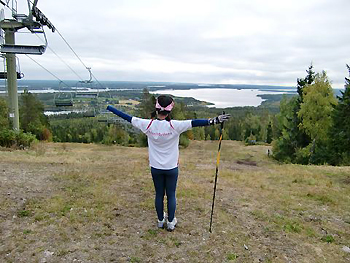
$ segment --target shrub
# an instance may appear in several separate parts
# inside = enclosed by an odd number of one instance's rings
[[[0,98],[0,129],[7,128],[9,127],[8,112],[8,108],[6,100],[2,98]]]
[[[34,135],[30,133],[25,133],[21,131],[20,132],[16,132],[16,143],[18,147],[24,146],[22,147],[28,147],[34,142],[37,140],[35,135]]]
[[[295,162],[299,164],[307,165],[309,162],[311,154],[311,149],[312,145],[311,144],[304,148],[299,148],[297,149],[295,154],[296,158],[295,157]]]
[[[180,136],[179,143],[180,145],[186,148],[188,147],[190,142],[188,137],[184,134],[181,134]]]
[[[42,136],[41,136],[42,138],[41,139],[45,141],[52,141],[52,134],[50,130],[48,128],[44,127],[42,131]]]
[[[22,131],[17,131],[4,129],[0,131],[0,146],[5,147],[9,147],[20,148],[29,147],[32,143],[36,141],[36,136],[30,133],[25,133]]]
[[[273,154],[273,158],[279,161],[283,162],[288,163],[292,162],[292,159],[294,154],[293,150],[294,151],[290,144],[286,143],[289,140],[283,137],[281,137],[276,140],[275,139],[272,143],[273,148],[272,149]]]
[[[10,147],[15,144],[16,140],[16,135],[14,131],[12,130],[4,129],[0,131],[0,146],[5,147]]]

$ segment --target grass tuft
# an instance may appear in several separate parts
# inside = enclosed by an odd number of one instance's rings
[[[328,243],[333,243],[335,240],[333,236],[331,235],[326,235],[322,237],[321,240]]]
[[[26,217],[30,216],[31,212],[30,214],[30,211],[26,210],[20,210],[22,211],[18,211],[18,214],[17,212],[18,217]]]
[[[226,258],[228,259],[226,260],[232,261],[238,258],[238,255],[234,253],[229,253]]]

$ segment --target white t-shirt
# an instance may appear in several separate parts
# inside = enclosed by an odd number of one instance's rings
[[[158,169],[162,169],[166,170],[175,168],[178,166],[179,152],[179,138],[180,134],[192,128],[191,120],[180,121],[176,120],[171,120],[170,122],[165,120],[159,120],[141,119],[133,116],[131,122],[134,127],[139,128],[142,132],[146,134],[148,138],[149,154],[149,162],[151,167]]]

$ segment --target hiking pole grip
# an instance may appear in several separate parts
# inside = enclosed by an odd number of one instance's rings
[[[220,130],[219,143],[217,156],[216,169],[215,180],[214,184],[214,188],[212,204],[211,214],[210,223],[209,232],[212,233],[212,221],[214,209],[215,200],[217,183],[219,166],[220,158],[221,145],[223,134],[222,134],[224,126],[224,122],[221,122],[220,126]],[[225,114],[224,110],[223,113],[224,114]]]

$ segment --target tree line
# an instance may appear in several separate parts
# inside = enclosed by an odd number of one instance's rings
[[[50,127],[48,119],[44,114],[44,105],[32,94],[26,91],[25,91],[20,98],[19,116],[20,120],[20,124],[21,130],[17,131],[11,129],[12,125],[11,120],[9,117],[9,110],[7,102],[4,98],[0,98],[0,146],[6,147],[10,147],[19,148],[28,147],[34,142],[38,140],[51,140],[51,134]]]
[[[349,78],[345,78],[345,90],[341,92],[341,96],[335,97],[326,72],[315,73],[311,64],[304,78],[297,79],[297,95],[291,98],[286,97],[281,100],[278,113],[274,108],[254,107],[231,108],[225,109],[226,113],[230,113],[232,117],[225,125],[223,132],[223,139],[243,141],[247,144],[272,144],[273,157],[278,161],[305,164],[319,164],[346,165],[350,164],[350,83]],[[0,98],[0,146],[21,145],[26,146],[36,140],[45,140],[57,142],[97,143],[112,144],[119,144],[127,146],[147,146],[146,136],[123,121],[109,122],[101,122],[96,118],[84,118],[82,114],[73,113],[66,115],[48,117],[44,115],[44,104],[34,95],[25,91],[20,98],[20,121],[21,131],[15,132],[10,129],[11,125],[8,115],[8,108],[5,100]],[[214,117],[222,112],[220,109],[201,107],[188,107],[181,101],[176,103],[170,118],[179,120]],[[181,135],[180,144],[185,147],[189,145],[190,140],[219,140],[219,126],[207,126],[205,127],[197,127]],[[149,119],[154,109],[156,97],[144,88],[140,104],[135,108],[128,107],[121,109],[131,115]],[[350,67],[346,66],[350,75]]]
[[[326,72],[314,73],[312,64],[308,69],[306,78],[297,79],[297,87],[298,95],[289,100],[282,100],[280,106],[280,111],[277,115],[279,133],[277,137],[273,142],[273,156],[279,161],[303,164],[320,164],[343,165],[350,165],[350,82],[349,78],[345,78],[345,90],[341,92],[341,96],[335,98],[330,81],[327,76]],[[347,65],[348,72],[350,76],[350,67]]]

